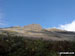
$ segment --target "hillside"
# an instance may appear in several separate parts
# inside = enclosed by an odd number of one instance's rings
[[[0,31],[0,56],[59,56],[59,55],[58,53],[62,51],[66,52],[64,51],[69,52],[69,51],[71,52],[75,52],[75,32],[71,32],[57,29],[43,29],[40,25],[36,24],[32,24],[27,26],[22,27],[18,26],[5,28],[1,28]]]
[[[26,37],[35,39],[39,38],[43,38],[45,40],[55,40],[59,41],[60,39],[60,41],[63,40],[71,41],[75,40],[75,32],[71,32],[58,29],[54,28],[48,29],[44,29],[38,24],[30,24],[32,25],[28,25],[23,27],[17,26],[6,28],[4,28],[0,29],[0,34],[2,34],[7,35],[8,33],[13,36],[15,35],[16,36],[26,36]]]

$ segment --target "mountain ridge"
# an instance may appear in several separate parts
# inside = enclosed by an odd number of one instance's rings
[[[54,28],[46,29],[42,28],[39,24],[31,24],[23,27],[17,26],[6,28],[4,28],[0,29],[0,34],[4,34],[7,35],[8,34],[14,36],[24,36],[25,38],[25,36],[29,38],[36,39],[43,38],[41,39],[47,40],[51,40],[62,41],[60,40],[64,41],[63,40],[71,41],[75,40],[75,32],[71,32],[67,31]]]

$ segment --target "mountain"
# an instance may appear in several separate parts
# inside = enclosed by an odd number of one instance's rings
[[[42,28],[39,24],[31,24],[23,27],[17,26],[5,28],[0,28],[0,35],[6,35],[6,37],[9,33],[10,36],[21,36],[26,37],[32,39],[37,39],[42,38],[43,40],[47,40],[60,41],[66,40],[69,41],[74,41],[75,39],[75,32],[71,32],[67,31],[54,28],[46,29]]]
[[[31,24],[23,27],[19,26],[8,27],[6,28],[0,28],[0,56],[59,56],[59,53],[62,52],[75,52],[75,32],[71,32],[67,31],[54,28],[46,29],[42,28],[39,24]]]

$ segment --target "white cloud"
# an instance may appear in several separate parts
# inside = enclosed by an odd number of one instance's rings
[[[75,33],[75,20],[70,23],[62,25],[61,25],[57,28],[64,30],[70,31],[74,31]]]

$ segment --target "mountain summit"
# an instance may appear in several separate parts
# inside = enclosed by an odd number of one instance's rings
[[[41,28],[40,24],[31,24],[23,27],[25,28],[23,29],[28,30],[42,30],[42,26]]]

